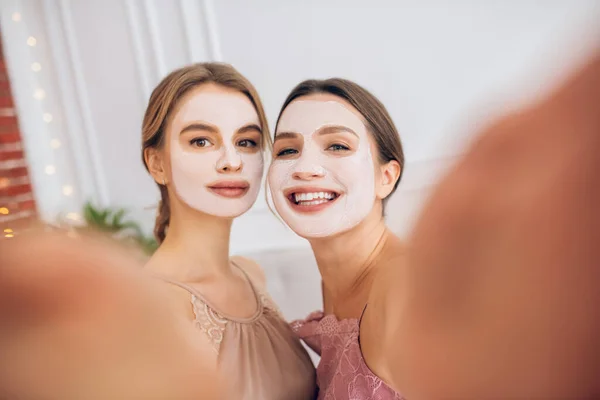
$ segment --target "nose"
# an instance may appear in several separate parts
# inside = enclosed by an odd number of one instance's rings
[[[218,172],[223,173],[229,173],[238,172],[242,170],[243,164],[240,156],[235,149],[224,148],[223,153],[217,163],[217,168]]]
[[[311,166],[313,167],[299,169],[292,174],[292,177],[297,180],[309,181],[321,178],[325,176],[325,172],[322,167],[318,166]]]

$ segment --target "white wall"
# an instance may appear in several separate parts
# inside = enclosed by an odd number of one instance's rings
[[[372,91],[386,104],[400,130],[408,161],[404,181],[388,208],[390,225],[399,233],[405,233],[434,181],[473,133],[482,116],[504,108],[500,100],[520,100],[538,92],[548,79],[572,67],[571,56],[580,56],[588,44],[574,36],[600,19],[600,2],[592,0],[504,1],[331,1],[205,0],[3,0],[0,7],[2,36],[37,197],[43,215],[50,220],[60,212],[78,211],[84,199],[93,199],[100,204],[129,207],[150,231],[152,223],[158,190],[143,168],[140,157],[140,126],[145,104],[152,88],[169,70],[193,61],[220,60],[232,63],[256,85],[264,100],[272,124],[288,91],[303,78],[338,76],[354,79]],[[246,253],[300,246],[304,244],[271,216],[261,195],[254,209],[235,223],[232,251]],[[44,89],[46,98],[36,99],[33,95],[37,89]],[[45,166],[56,165],[56,174],[46,175]],[[34,73],[30,65],[38,61],[43,69]],[[34,47],[26,45],[29,35],[37,39]],[[52,113],[52,122],[43,121],[43,113]],[[50,145],[54,138],[62,144],[55,150]],[[20,13],[20,20],[13,21],[14,12]]]

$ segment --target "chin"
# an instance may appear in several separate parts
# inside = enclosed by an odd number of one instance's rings
[[[320,233],[308,232],[304,229],[300,228],[296,228],[290,227],[296,234],[302,238],[310,241],[312,240],[316,240],[334,237],[335,236],[343,232],[332,231],[324,226],[323,230],[319,230]]]
[[[231,214],[224,215],[222,216],[223,218],[234,219],[242,216],[247,213],[250,209],[250,208],[244,210],[230,213]]]
[[[251,207],[244,207],[243,209],[231,210],[228,211],[230,212],[204,212],[202,213],[207,214],[214,217],[226,219],[234,219],[243,215],[249,211]]]
[[[238,207],[230,207],[230,210],[227,212],[216,214],[215,215],[223,218],[234,219],[244,215],[245,214],[249,211],[251,210],[254,205],[255,201],[254,201],[250,204],[241,205]]]

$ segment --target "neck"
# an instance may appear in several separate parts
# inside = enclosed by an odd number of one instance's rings
[[[309,240],[311,244],[323,281],[323,288],[329,304],[334,310],[351,299],[360,303],[360,298],[370,284],[375,271],[377,263],[386,245],[388,238],[392,235],[387,228],[380,212],[368,217],[356,227],[346,232],[329,237]]]
[[[181,281],[197,281],[212,275],[231,273],[231,268],[229,256],[229,248],[232,219],[212,216],[184,206],[176,207],[177,211],[172,212],[167,236],[148,264],[147,268],[159,274]]]

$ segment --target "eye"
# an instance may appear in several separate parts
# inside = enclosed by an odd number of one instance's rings
[[[252,148],[254,148],[258,146],[256,142],[254,140],[248,139],[243,139],[238,142],[237,145],[241,147]]]
[[[327,149],[335,152],[342,151],[349,151],[350,149],[350,148],[344,145],[340,144],[331,144]]]
[[[296,150],[291,148],[287,148],[279,151],[276,155],[278,157],[282,157],[294,154],[296,154],[299,152]]]
[[[212,143],[206,138],[195,138],[190,141],[190,145],[202,148],[212,146]]]

